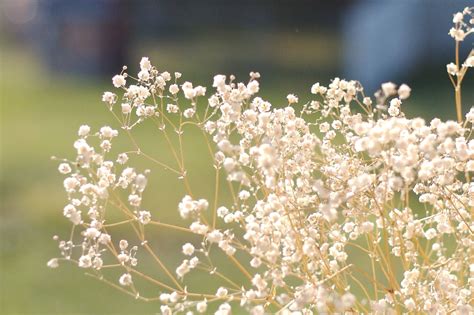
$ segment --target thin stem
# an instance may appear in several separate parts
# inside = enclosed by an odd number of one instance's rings
[[[250,280],[252,279],[252,277],[250,273],[246,270],[236,258],[230,255],[227,255],[230,259],[244,275]]]
[[[179,231],[187,232],[195,234],[194,232],[193,232],[188,228],[183,227],[175,225],[165,223],[157,221],[151,221],[148,223],[154,225],[171,229]]]
[[[219,191],[219,168],[216,167],[215,180],[215,185],[214,204],[213,211],[212,226],[214,230],[216,228],[217,216],[218,197]]]
[[[183,287],[181,285],[173,275],[166,267],[156,254],[153,251],[147,243],[145,243],[144,246],[145,248],[150,254],[158,264],[161,268],[166,274],[181,291],[183,291]]]
[[[455,89],[455,100],[457,119],[458,123],[462,124],[462,107],[461,88],[461,84],[462,78],[458,76],[461,74],[458,74],[457,79],[457,83]],[[459,56],[459,41],[455,41],[455,49],[456,67],[459,72],[460,67]]]

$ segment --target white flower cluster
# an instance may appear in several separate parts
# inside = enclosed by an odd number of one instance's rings
[[[118,189],[128,191],[128,200],[132,207],[127,214],[130,220],[144,225],[150,222],[151,218],[150,212],[139,209],[141,196],[147,184],[146,171],[142,174],[137,173],[133,168],[127,167],[120,171],[118,166],[125,163],[128,159],[125,153],[120,154],[118,160],[119,165],[106,158],[112,146],[111,140],[118,135],[118,131],[104,125],[96,134],[91,134],[91,128],[84,124],[78,131],[79,139],[74,143],[74,147],[77,151],[77,156],[75,160],[62,159],[58,168],[59,172],[68,176],[64,180],[64,186],[68,199],[68,203],[63,210],[63,215],[72,222],[76,230],[80,230],[81,242],[75,244],[73,236],[67,241],[60,241],[59,246],[63,259],[74,261],[82,268],[92,268],[96,270],[102,269],[104,252],[113,249],[112,236],[107,232],[105,219],[111,199],[111,194],[116,194]],[[126,251],[128,244],[125,240],[119,243],[120,252],[116,252],[117,261],[121,264],[128,264],[135,267],[138,261],[134,256],[138,248],[134,247],[130,252]],[[55,258],[47,264],[51,267],[57,267],[59,259]],[[125,275],[119,280],[122,284],[127,282],[130,276]],[[77,250],[81,254],[75,261],[74,254]],[[98,149],[90,143],[94,141],[99,143]],[[124,207],[117,204],[116,207]]]
[[[159,72],[144,56],[136,79],[123,72],[113,77],[113,85],[124,91],[123,97],[106,91],[103,100],[134,145],[136,150],[119,153],[116,159],[110,159],[111,141],[119,133],[107,125],[92,135],[89,126],[81,126],[74,148],[78,151],[76,160],[60,160],[59,171],[67,176],[63,183],[69,200],[62,213],[74,225],[70,239],[58,242],[62,257],[50,260],[47,265],[54,269],[64,259],[89,269],[97,278],[106,282],[102,269],[109,268],[121,269],[121,276],[111,283],[136,298],[146,301],[157,301],[163,314],[186,312],[231,314],[233,307],[240,307],[253,314],[373,313],[378,314],[406,312],[441,314],[466,314],[474,312],[471,295],[474,290],[473,235],[474,184],[471,180],[474,172],[473,108],[466,114],[464,122],[433,120],[428,123],[421,118],[406,118],[401,108],[412,91],[406,84],[384,83],[373,98],[366,96],[359,82],[336,78],[327,87],[317,83],[311,87],[312,99],[306,102],[291,93],[287,98],[288,105],[277,109],[258,95],[260,74],[252,72],[248,83],[236,83],[233,76],[216,75],[213,81],[214,93],[205,101],[206,88],[187,82],[179,85],[180,73]],[[147,171],[140,173],[128,165],[130,154],[142,157],[182,179],[187,193],[176,207],[187,227],[152,220],[152,213],[142,208],[143,193],[148,183]],[[215,194],[207,199],[195,199],[187,174],[191,171],[181,157],[185,124],[198,128],[208,142],[216,175]],[[172,229],[192,236],[179,250],[186,258],[171,272],[154,249],[146,231],[154,227]],[[167,164],[141,150],[132,135],[133,127],[149,119],[169,142],[177,163]],[[183,284],[188,274],[194,272],[218,282],[215,293],[196,292]],[[145,270],[139,270],[137,253],[143,251],[157,264],[168,281],[164,282]],[[139,242],[133,248],[125,238],[115,244],[112,229],[129,225]],[[455,15],[453,37],[462,29],[466,35],[473,30],[463,19],[473,11],[467,9]],[[215,255],[234,265],[241,281],[222,273]],[[147,297],[140,292],[140,280],[159,287],[160,295]],[[218,203],[219,192],[227,184],[232,203]],[[178,135],[177,150],[168,136],[170,130]],[[220,174],[225,174],[226,183],[219,183]],[[178,104],[180,91],[185,99]],[[130,78],[137,84],[126,85]],[[92,140],[100,142],[95,148]]]
[[[458,12],[454,15],[453,20],[454,26],[450,29],[449,34],[455,41],[457,49],[458,50],[459,43],[465,40],[470,34],[474,33],[474,7],[472,8],[466,7],[462,12]],[[465,74],[468,68],[474,67],[474,50],[472,50],[470,55],[466,58],[462,65],[458,57],[456,60],[457,61],[447,64],[447,71],[450,76],[456,78],[457,83],[461,81]],[[454,82],[453,85],[457,85]]]
[[[449,35],[457,41],[462,41],[470,34],[474,32],[474,12],[473,8],[466,7],[462,12],[458,12],[454,14],[452,21],[454,25],[449,31]]]

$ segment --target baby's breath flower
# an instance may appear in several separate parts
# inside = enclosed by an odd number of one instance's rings
[[[450,63],[448,64],[447,65],[447,72],[452,75],[455,76],[456,76],[458,72],[458,68],[454,63]]]
[[[113,129],[112,128],[108,126],[105,126],[100,129],[100,134],[101,138],[104,138],[109,139],[117,136],[118,135],[118,131]]]
[[[79,127],[78,134],[80,137],[84,137],[88,135],[90,131],[90,127],[87,125],[83,125]]]
[[[110,235],[105,233],[101,233],[98,240],[100,243],[106,245],[111,242],[111,237]]]
[[[216,293],[216,296],[220,298],[223,298],[227,296],[228,292],[228,290],[227,289],[223,287],[219,287]]]
[[[81,222],[81,211],[77,210],[73,205],[70,204],[65,207],[64,208],[63,212],[64,216],[70,220],[74,225],[79,225]]]
[[[239,199],[243,200],[247,200],[250,196],[250,192],[247,191],[247,190],[243,190],[239,192]]]
[[[207,302],[208,301],[204,300],[199,302],[196,304],[196,309],[198,313],[202,313],[206,312],[207,308]]]
[[[459,28],[454,28],[454,27],[450,29],[449,34],[452,37],[457,41],[463,41],[467,35],[464,30]]]
[[[465,61],[463,65],[465,67],[474,67],[474,54],[473,56],[469,56]]]
[[[119,242],[119,246],[122,251],[127,249],[129,245],[127,240],[122,240]]]
[[[329,131],[330,130],[330,126],[328,122],[324,122],[320,124],[319,127],[320,132],[325,133]]]
[[[166,108],[168,113],[177,113],[179,111],[179,107],[177,105],[173,104],[167,104],[167,107]]]
[[[404,304],[409,311],[411,311],[415,310],[416,306],[416,305],[415,301],[411,298],[410,298],[406,300],[405,300]]]
[[[148,211],[143,210],[138,212],[138,220],[141,224],[145,225],[149,223],[151,220],[151,213]]]
[[[124,76],[122,75],[115,75],[112,79],[113,85],[117,88],[118,88],[122,87],[126,85],[126,80]]]
[[[135,194],[131,194],[130,196],[129,194],[128,200],[131,206],[138,207],[140,206],[141,202],[141,197]]]
[[[184,260],[181,265],[177,267],[176,271],[176,275],[180,278],[181,278],[185,277],[183,276],[190,272],[192,268],[191,267],[188,260]]]
[[[195,112],[196,111],[192,108],[189,108],[185,110],[183,114],[184,117],[186,118],[190,118],[194,116]]]
[[[193,255],[195,249],[193,245],[191,243],[187,243],[183,245],[182,250],[183,254],[189,256]]]
[[[127,273],[124,274],[120,276],[119,281],[120,285],[124,286],[128,286],[132,285],[132,278],[131,274]]]
[[[53,269],[58,267],[59,265],[58,260],[57,258],[54,258],[50,259],[47,263],[47,265],[48,267]]]
[[[172,84],[171,86],[170,84],[169,91],[170,93],[174,95],[176,95],[179,91],[179,86],[176,84]]]
[[[462,12],[456,12],[458,13],[454,14],[453,19],[453,23],[459,23],[463,20],[464,16]]]
[[[118,163],[123,165],[127,163],[128,159],[129,159],[127,154],[125,153],[120,153],[117,158],[117,161]]]
[[[322,86],[318,83],[315,83],[311,88],[311,93],[314,94],[320,94],[322,95],[326,93],[327,89],[326,87]]]
[[[190,230],[194,233],[203,235],[206,234],[209,229],[208,226],[205,225],[198,222],[193,222],[190,226]]]
[[[230,315],[231,313],[231,308],[230,304],[226,303],[224,303],[220,305],[218,309],[215,313],[215,315]]]
[[[395,94],[396,92],[396,84],[395,84],[391,82],[385,82],[387,83],[383,83],[381,87],[382,87],[382,90],[385,96],[391,96]]]
[[[84,235],[86,238],[93,239],[97,238],[100,234],[100,231],[95,228],[87,228],[84,233]]]
[[[399,87],[398,92],[399,98],[402,100],[404,100],[410,97],[411,92],[411,88],[407,85],[405,84],[403,84]]]
[[[78,266],[82,268],[90,268],[92,265],[92,260],[90,256],[88,255],[82,255],[79,259],[79,261]]]
[[[225,86],[226,76],[224,75],[217,75],[213,77],[215,78],[214,79],[213,84],[212,86],[217,88],[219,89]]]
[[[108,104],[108,105],[112,105],[116,102],[117,98],[117,97],[114,93],[110,92],[104,92],[103,96],[102,97],[102,101]]]
[[[61,163],[58,168],[58,169],[61,174],[69,174],[71,172],[71,168],[69,164],[67,163]]]
[[[252,81],[248,83],[247,88],[250,94],[255,94],[259,92],[259,82],[255,80],[252,80]]]
[[[143,70],[151,70],[151,63],[148,57],[142,57],[140,63],[140,69]]]
[[[219,243],[222,239],[223,238],[223,234],[219,231],[217,230],[215,230],[207,234],[207,240],[212,243]]]
[[[290,104],[294,104],[298,103],[298,97],[293,94],[289,94],[287,97],[287,99],[289,103]]]
[[[425,235],[426,239],[430,240],[436,237],[437,233],[436,229],[432,228],[428,229],[425,233]]]
[[[400,110],[398,106],[393,106],[391,105],[388,110],[389,115],[393,117],[398,116],[400,114]]]
[[[132,106],[130,104],[126,103],[122,103],[121,106],[121,110],[124,115],[130,114],[132,111]]]

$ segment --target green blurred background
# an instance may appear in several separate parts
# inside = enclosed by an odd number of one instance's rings
[[[102,92],[112,88],[110,79],[125,63],[136,69],[141,56],[148,56],[160,70],[181,71],[184,79],[207,86],[211,85],[215,73],[233,74],[245,81],[250,70],[261,72],[261,95],[276,106],[285,105],[287,93],[296,93],[302,101],[309,100],[309,87],[316,81],[327,84],[332,77],[341,76],[351,79],[363,77],[373,91],[380,82],[408,83],[413,89],[412,99],[402,106],[409,116],[421,116],[428,120],[436,116],[445,119],[455,119],[452,91],[444,67],[453,57],[452,41],[447,35],[451,14],[463,7],[465,2],[445,4],[436,0],[427,14],[445,17],[434,22],[441,34],[429,35],[432,26],[428,20],[406,17],[400,23],[412,25],[440,49],[413,48],[413,56],[401,58],[411,49],[403,43],[420,41],[409,28],[402,28],[391,35],[391,46],[400,49],[390,54],[376,31],[364,37],[351,38],[351,30],[362,29],[356,16],[378,11],[389,15],[396,11],[416,12],[427,5],[427,1],[413,1],[417,6],[406,2],[401,5],[389,0],[381,5],[371,1],[336,1],[332,3],[300,1],[256,4],[250,1],[234,4],[222,2],[205,2],[198,5],[190,1],[178,1],[171,4],[164,1],[84,1],[81,5],[73,1],[26,1],[6,0],[1,3],[2,15],[0,22],[1,151],[0,206],[0,314],[144,314],[158,312],[158,305],[138,302],[84,275],[82,271],[66,264],[55,270],[46,269],[48,259],[57,255],[57,247],[51,236],[56,234],[66,237],[70,225],[61,213],[66,201],[56,163],[50,160],[51,155],[73,158],[73,145],[79,125],[86,123],[96,129],[103,125],[117,126],[100,100]],[[177,204],[184,193],[176,178],[158,169],[152,169],[151,188],[145,195],[145,206],[159,219],[177,222]],[[200,196],[211,196],[214,173],[209,170],[199,134],[189,133],[186,145],[191,181]],[[172,267],[179,261],[178,249],[184,241],[183,237],[165,230],[152,235],[162,256]],[[137,134],[150,151],[159,156],[162,142],[151,129],[141,128]],[[474,103],[473,74],[466,78],[464,100],[466,109]],[[373,45],[353,56],[349,49],[356,42],[369,42]],[[351,66],[352,62],[362,64],[362,70]],[[463,46],[472,47],[471,41]],[[379,27],[396,27],[384,24]]]

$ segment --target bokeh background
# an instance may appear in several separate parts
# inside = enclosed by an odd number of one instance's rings
[[[137,302],[107,286],[84,276],[82,271],[64,264],[57,270],[46,269],[46,261],[57,254],[56,243],[51,239],[54,234],[67,235],[69,224],[62,214],[65,198],[62,187],[62,177],[56,171],[57,163],[50,160],[51,155],[73,157],[72,144],[79,126],[85,122],[95,128],[114,122],[100,100],[103,91],[111,89],[111,78],[125,63],[136,69],[140,56],[149,56],[158,69],[182,72],[185,80],[209,86],[215,73],[233,74],[245,81],[252,70],[261,72],[261,95],[276,106],[285,105],[287,93],[296,93],[302,100],[309,99],[309,87],[317,81],[326,84],[335,76],[360,80],[371,93],[383,82],[407,83],[413,88],[412,98],[402,105],[408,116],[421,116],[428,120],[432,118],[455,119],[453,93],[444,66],[454,58],[454,44],[448,33],[453,13],[462,9],[472,1],[413,0],[383,1],[184,1],[142,0],[138,1],[90,0],[3,0],[0,4],[1,167],[0,172],[0,314],[138,314],[158,312],[157,305]],[[147,205],[160,218],[176,220],[176,206],[183,193],[164,175],[157,175],[149,186],[156,190],[148,194]],[[174,253],[183,241],[178,234],[160,234],[166,243],[160,250],[166,261],[177,261]],[[198,171],[192,175],[192,181],[204,193],[211,191],[212,173]],[[465,80],[464,99],[465,110],[474,104],[474,79],[471,73]],[[190,165],[200,169],[199,143],[190,140]],[[141,132],[144,141],[153,144],[153,133]],[[473,46],[471,40],[464,43],[462,53],[466,54]]]

